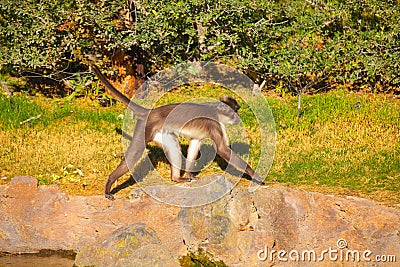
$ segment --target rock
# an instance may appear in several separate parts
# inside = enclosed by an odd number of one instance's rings
[[[138,189],[132,190],[132,201],[118,199],[112,202],[101,196],[69,196],[59,191],[56,186],[37,186],[37,179],[26,177],[14,177],[8,186],[0,187],[0,251],[12,253],[27,252],[36,252],[43,249],[77,251],[76,265],[117,266],[179,266],[178,259],[188,254],[194,255],[199,251],[205,251],[215,262],[222,261],[229,266],[343,266],[378,266],[378,259],[385,259],[385,266],[397,266],[395,260],[400,261],[400,211],[378,205],[372,201],[356,198],[338,198],[317,193],[311,193],[282,187],[276,188],[261,188],[250,194],[245,187],[236,186],[220,199],[209,204],[192,208],[173,206],[158,202]]]
[[[258,190],[252,194],[247,193],[245,188],[236,187],[230,194],[219,201],[206,206],[189,209],[182,209],[180,215],[185,231],[184,235],[186,242],[195,249],[200,247],[221,259],[229,266],[259,266],[260,264],[286,266],[304,266],[304,262],[317,264],[319,260],[329,266],[340,266],[347,261],[346,257],[361,259],[357,266],[369,266],[368,260],[374,260],[375,255],[389,255],[400,256],[400,211],[384,207],[364,199],[341,199],[316,193],[310,193],[286,188],[262,189]],[[372,251],[371,255],[363,259],[363,254],[367,251]],[[278,252],[282,253],[279,261]],[[291,251],[292,258],[288,258]]]
[[[83,247],[91,244],[103,236],[122,227],[129,225],[135,222],[141,222],[146,224],[151,228],[164,232],[159,238],[168,249],[182,253],[186,251],[179,234],[179,223],[176,215],[180,212],[178,207],[162,205],[146,195],[136,201],[130,201],[118,199],[114,201],[107,200],[102,196],[85,197],[81,196],[70,196],[59,191],[56,186],[44,186],[37,188],[37,182],[32,184],[32,178],[26,178],[17,177],[12,179],[9,186],[0,189],[0,235],[0,251],[10,253],[34,253],[44,249],[53,250],[73,250],[78,251]],[[158,218],[164,218],[164,223]]]
[[[83,248],[77,255],[75,265],[80,266],[122,266],[154,266],[162,264],[168,266],[179,266],[179,262],[175,259],[172,256],[161,244],[161,242],[158,238],[156,232],[142,223],[135,223],[128,226],[120,228],[112,232],[101,238],[98,243]]]

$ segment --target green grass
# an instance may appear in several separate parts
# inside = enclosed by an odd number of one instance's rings
[[[17,129],[30,128],[32,127],[40,129],[44,129],[55,123],[67,120],[69,125],[74,123],[85,122],[87,128],[108,132],[113,129],[109,127],[104,127],[104,123],[114,125],[118,123],[117,116],[123,111],[120,107],[106,108],[100,108],[94,101],[86,101],[89,105],[85,105],[84,101],[77,100],[73,101],[45,99],[41,97],[13,97],[14,105],[9,99],[0,94],[0,129],[10,131]],[[41,117],[24,123],[24,121],[37,116]]]
[[[269,99],[277,125],[278,140],[277,151],[274,164],[267,180],[274,181],[304,188],[330,187],[329,192],[353,191],[356,195],[367,196],[385,202],[388,192],[394,197],[393,201],[399,202],[398,195],[400,188],[400,109],[398,101],[381,95],[359,94],[351,94],[344,91],[336,91],[323,94],[303,97],[303,112],[301,118],[297,121],[297,100],[294,96],[283,99]],[[360,102],[360,109],[355,107],[356,102]]]
[[[271,186],[284,184],[292,187],[333,194],[363,196],[388,205],[400,204],[400,106],[399,101],[383,95],[347,93],[344,89],[311,96],[303,95],[301,119],[297,119],[297,98],[290,96],[279,97],[270,93],[267,98],[275,118],[277,133],[277,142],[274,162],[266,179]],[[122,120],[118,120],[118,115],[125,112],[125,107],[121,104],[107,108],[100,107],[97,102],[86,98],[69,101],[62,99],[49,99],[38,97],[14,96],[15,108],[6,96],[0,95],[0,137],[3,144],[0,148],[0,177],[6,177],[0,183],[8,183],[10,178],[17,175],[31,175],[39,178],[42,183],[57,183],[66,192],[76,194],[102,194],[104,181],[109,173],[118,165],[119,161],[113,155],[122,151],[121,137],[115,129],[122,127]],[[196,95],[218,98],[222,94],[230,93],[213,87],[204,87],[201,93],[190,87],[183,87],[164,96],[158,105],[189,100]],[[256,163],[259,151],[260,135],[250,110],[243,101],[239,101],[242,107],[240,114],[251,137],[250,165]],[[165,177],[169,178],[169,167],[165,160],[157,165],[157,170]],[[202,172],[202,175],[220,171],[219,166],[215,164]],[[20,122],[40,114],[42,116],[21,125]],[[360,101],[360,109],[353,106]]]
[[[0,95],[0,137],[3,146],[0,147],[0,177],[8,177],[2,179],[0,183],[7,183],[11,177],[19,175],[28,175],[36,177],[44,184],[55,183],[59,184],[61,188],[69,193],[78,194],[100,194],[105,178],[119,162],[114,157],[114,153],[122,152],[121,138],[115,129],[121,128],[122,120],[118,119],[118,115],[124,112],[124,107],[120,105],[107,108],[100,107],[97,102],[86,98],[69,101],[62,99],[49,99],[42,97],[14,96],[15,105],[12,105],[7,97]],[[28,119],[40,115],[42,116],[25,123],[21,123]]]

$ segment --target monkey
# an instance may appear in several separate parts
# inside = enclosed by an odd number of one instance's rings
[[[157,145],[163,148],[171,165],[171,180],[177,182],[188,182],[196,177],[192,171],[194,162],[197,157],[203,139],[209,138],[213,141],[217,154],[236,168],[242,170],[252,178],[257,184],[264,184],[263,179],[242,159],[229,147],[229,139],[224,124],[229,124],[234,125],[240,123],[240,118],[237,112],[240,106],[234,98],[227,96],[222,96],[219,102],[193,103],[183,103],[169,104],[150,109],[141,106],[131,101],[111,84],[103,75],[96,65],[92,64],[92,69],[98,78],[114,97],[118,99],[130,109],[133,111],[137,119],[132,139],[125,153],[125,156],[115,170],[109,175],[105,185],[104,193],[106,198],[111,200],[115,199],[110,190],[113,183],[120,177],[129,171],[130,167],[134,167],[141,157],[148,143],[152,141]],[[181,177],[181,154],[178,136],[182,136],[191,139],[189,145],[187,158],[188,162],[187,173],[187,178]]]

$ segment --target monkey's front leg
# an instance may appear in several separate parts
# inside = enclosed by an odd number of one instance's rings
[[[196,159],[197,159],[198,153],[203,142],[203,140],[193,139],[191,139],[189,144],[187,156],[186,165],[186,171],[187,175],[190,180],[196,180],[198,179],[195,174],[194,171],[194,167]]]
[[[256,183],[261,185],[265,185],[264,180],[261,176],[257,173],[242,159],[233,151],[227,146],[223,145],[217,145],[217,153],[223,158],[230,164],[238,169],[243,171],[247,174],[252,177],[252,181],[256,182]]]

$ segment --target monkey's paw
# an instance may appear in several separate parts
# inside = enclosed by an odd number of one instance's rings
[[[105,194],[105,198],[106,198],[110,200],[115,200],[115,197],[111,194]]]
[[[178,178],[174,178],[173,181],[176,182],[189,182],[192,180],[189,178],[180,177]]]

